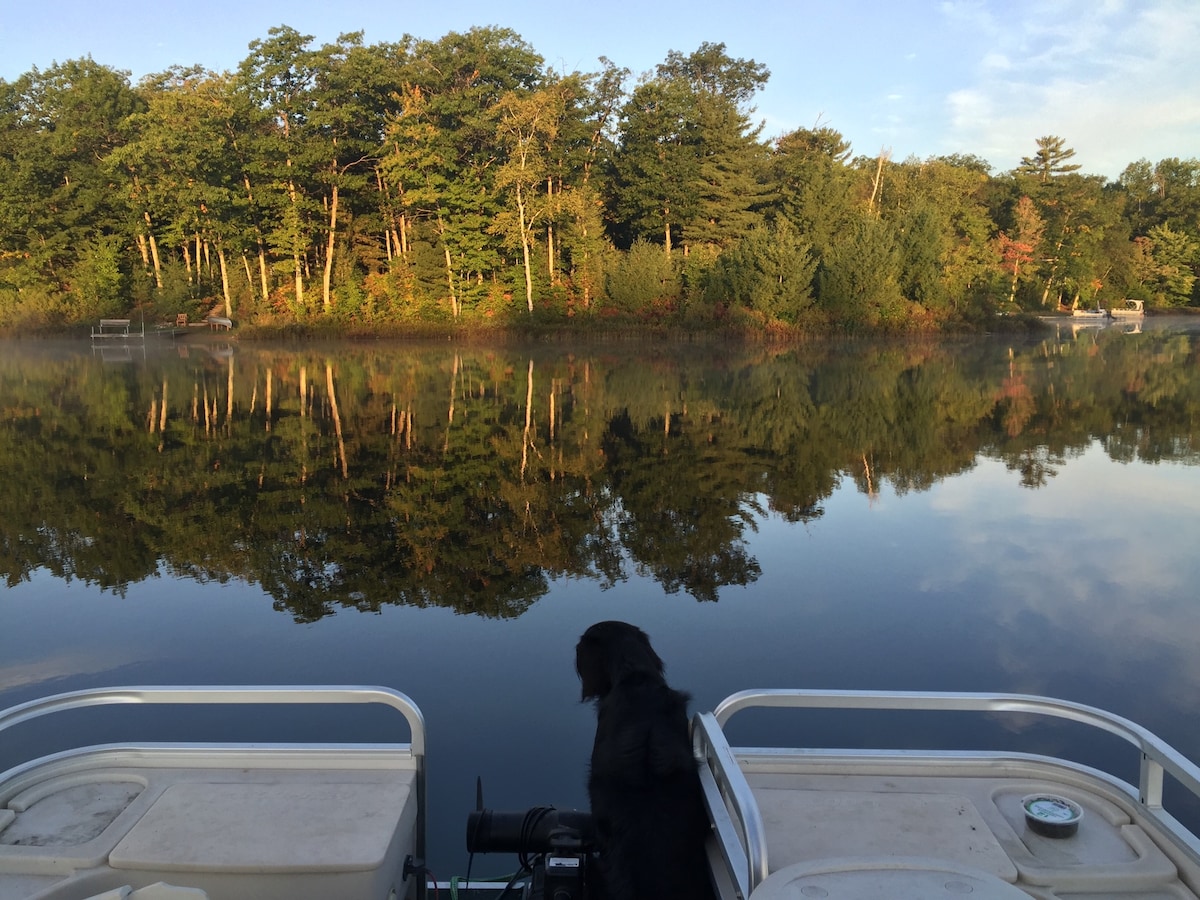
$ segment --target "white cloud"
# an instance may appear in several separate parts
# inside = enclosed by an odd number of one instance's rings
[[[1193,49],[1200,41],[1200,3],[1162,0],[1134,5],[1112,0],[1097,6],[1090,0],[1084,3],[1040,4],[1013,15],[1011,28],[992,27],[982,36],[991,46],[974,69],[970,82],[947,90],[945,100],[950,148],[974,147],[999,169],[1010,169],[1033,150],[1037,138],[1050,134],[1063,136],[1087,172],[1116,177],[1124,166],[1143,156],[1152,159],[1193,154],[1200,137],[1200,104],[1195,88],[1200,82],[1200,58]],[[942,12],[954,21],[999,24],[975,4],[946,3]]]
[[[112,654],[101,650],[65,650],[34,660],[11,662],[0,665],[0,684],[4,685],[6,690],[27,687],[76,676],[93,676],[113,671],[130,664],[145,662],[150,659],[133,659],[126,655],[118,662],[114,661]]]

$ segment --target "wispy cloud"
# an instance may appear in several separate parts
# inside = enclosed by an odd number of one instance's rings
[[[0,665],[0,682],[7,691],[61,680],[65,678],[82,676],[93,677],[102,673],[113,672],[140,663],[150,661],[150,658],[133,660],[125,658],[116,663],[111,654],[100,650],[79,649],[51,654],[35,660],[10,662]]]
[[[1042,4],[1022,3],[1010,8],[1008,16],[977,2],[945,2],[940,9],[948,26],[970,37],[983,51],[969,83],[948,90],[945,101],[949,123],[947,143],[959,147],[974,147],[1000,169],[1010,168],[1034,150],[1036,138],[1053,133],[1066,139],[1087,171],[1115,177],[1127,164],[1142,156],[1153,159],[1194,154],[1200,129],[1200,58],[1194,50],[1200,40],[1200,4],[1187,0],[1153,0],[1134,4],[1116,0]]]

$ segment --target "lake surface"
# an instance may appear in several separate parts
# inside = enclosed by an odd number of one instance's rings
[[[408,693],[427,715],[430,757],[430,864],[439,879],[465,872],[464,827],[481,775],[488,806],[513,810],[544,803],[583,807],[594,713],[579,702],[572,647],[591,622],[616,617],[644,627],[667,664],[668,678],[704,710],[744,687],[800,687],[1031,692],[1095,704],[1138,720],[1193,758],[1200,758],[1200,553],[1200,339],[1194,323],[1150,319],[1136,335],[1118,327],[947,342],[821,343],[797,349],[673,343],[480,347],[377,344],[262,346],[200,340],[94,352],[85,342],[0,344],[0,706],[84,686],[163,683],[380,683]],[[989,721],[934,725],[923,736],[890,722],[824,714],[797,722],[747,720],[739,739],[915,746],[950,738],[987,747],[1007,734]],[[1117,751],[1053,729],[1027,732],[1038,751],[1070,751],[1100,763]],[[309,739],[351,725],[382,734],[392,723],[346,723],[330,714],[270,726]],[[0,746],[0,767],[62,738],[27,727]],[[182,729],[187,723],[131,721],[129,728]],[[221,733],[263,725],[220,719]]]

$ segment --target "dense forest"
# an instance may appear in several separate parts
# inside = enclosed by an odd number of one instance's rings
[[[147,321],[222,311],[240,324],[375,329],[537,323],[919,330],[984,322],[997,313],[1144,299],[1150,309],[1195,306],[1200,265],[1200,159],[1133,160],[1116,181],[1082,172],[1065,137],[1030,136],[1030,153],[1013,172],[995,173],[986,160],[967,154],[897,161],[887,149],[857,155],[839,131],[821,122],[768,139],[755,119],[754,98],[770,77],[765,65],[727,56],[725,45],[706,43],[690,54],[672,51],[656,69],[637,78],[602,57],[594,73],[557,73],[513,31],[496,27],[368,46],[356,32],[325,46],[285,25],[252,42],[235,72],[178,67],[131,84],[129,75],[85,57],[0,81],[0,329],[54,328],[136,311]]]
[[[1082,333],[1077,340],[1026,340],[1010,352],[990,341],[838,341],[687,345],[688,353],[597,350],[580,356],[542,345],[533,354],[469,347],[412,350],[372,341],[338,354],[311,342],[291,350],[262,344],[226,356],[213,345],[192,344],[186,356],[157,356],[145,365],[103,365],[76,351],[51,360],[40,342],[15,342],[0,355],[0,462],[0,585],[26,581],[39,570],[117,591],[165,571],[201,581],[238,579],[261,586],[279,610],[308,622],[340,609],[378,610],[384,604],[446,607],[481,616],[517,616],[546,593],[551,579],[579,578],[615,587],[636,570],[667,591],[713,602],[727,586],[751,584],[761,575],[748,538],[763,518],[815,523],[844,479],[851,479],[866,503],[882,491],[922,492],[989,459],[1001,461],[1015,482],[1037,491],[1093,445],[1116,460],[1200,465],[1194,433],[1200,410],[1200,346],[1192,335],[1159,331],[1128,335],[1109,328]]]

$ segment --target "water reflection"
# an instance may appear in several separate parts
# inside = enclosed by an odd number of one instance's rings
[[[1194,464],[1200,457],[1192,435],[1200,397],[1194,338],[1187,333],[1126,334],[1092,329],[1084,339],[1008,343],[848,345],[735,352],[719,348],[655,354],[373,347],[239,348],[223,343],[139,348],[147,357],[137,365],[111,366],[89,356],[18,345],[7,349],[0,370],[4,403],[0,449],[7,477],[0,486],[0,571],[11,586],[39,569],[117,591],[159,575],[257,584],[298,621],[314,621],[340,607],[371,611],[385,604],[432,605],[499,618],[520,615],[559,577],[583,577],[609,588],[635,575],[705,602],[758,580],[763,570],[747,539],[768,511],[792,523],[815,522],[844,475],[870,500],[883,490],[924,491],[989,459],[999,461],[1026,488],[1041,488],[1098,444],[1110,460]]]
[[[643,626],[698,709],[742,688],[779,686],[1018,691],[1053,694],[1130,715],[1200,759],[1194,639],[1200,628],[1194,536],[1200,493],[1196,430],[1200,385],[1196,335],[1147,322],[1141,335],[1112,330],[1034,338],[734,350],[723,346],[499,349],[358,345],[279,347],[147,343],[144,357],[106,363],[85,345],[9,344],[0,350],[0,597],[0,704],[59,690],[126,683],[366,683],[391,685],[414,697],[429,720],[434,871],[460,873],[462,826],[480,773],[491,806],[516,810],[540,802],[581,805],[594,716],[579,703],[571,656],[576,636],[597,619],[623,618]],[[845,741],[911,739],[854,725]]]

